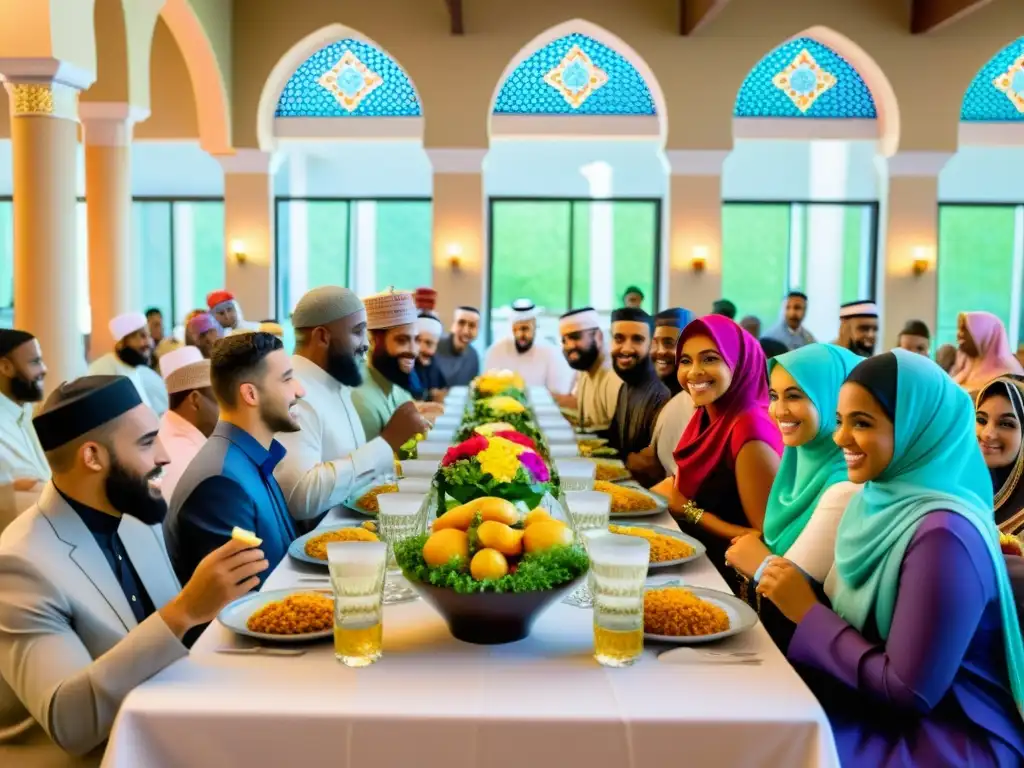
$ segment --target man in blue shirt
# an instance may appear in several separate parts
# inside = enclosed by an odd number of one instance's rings
[[[178,578],[185,582],[201,559],[230,539],[234,526],[254,532],[262,541],[261,548],[269,563],[268,575],[284,557],[296,531],[283,494],[272,472],[285,454],[285,448],[273,438],[276,432],[294,432],[301,428],[290,411],[305,394],[279,339],[269,333],[247,332],[219,340],[211,356],[211,384],[219,406],[219,423],[178,483],[164,527],[168,550]]]

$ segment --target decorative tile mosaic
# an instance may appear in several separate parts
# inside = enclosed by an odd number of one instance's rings
[[[1024,120],[1024,36],[1004,48],[985,64],[977,74],[966,91],[962,104],[960,119],[965,122],[1015,122]]]
[[[326,46],[315,53],[299,66],[288,81],[278,101],[275,117],[415,117],[423,115],[421,106],[409,77],[388,54],[376,47],[360,40],[344,39]]]
[[[549,43],[522,61],[502,84],[494,108],[494,114],[537,115],[626,115],[655,116],[656,111],[653,99],[647,84],[635,67],[619,53],[594,39],[578,33],[572,33]]]
[[[749,118],[876,119],[877,115],[875,102],[863,78],[845,58],[820,42],[808,37],[801,37],[787,42],[773,50],[758,62],[746,77],[739,90],[734,109],[734,116]]]

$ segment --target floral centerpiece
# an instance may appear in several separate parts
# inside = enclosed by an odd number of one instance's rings
[[[536,449],[536,444],[529,437],[514,431],[496,431],[489,437],[477,434],[449,448],[442,460],[436,476],[438,495],[438,514],[444,514],[448,496],[463,504],[480,497],[498,497],[512,502],[521,501],[532,508],[539,504],[545,494],[554,490],[548,466]]]
[[[472,418],[464,422],[455,435],[455,442],[461,442],[465,441],[476,435],[482,435],[488,437],[501,432],[515,432],[531,441],[530,448],[543,456],[547,456],[547,448],[541,433],[530,418],[529,414],[525,412],[521,414],[510,414],[506,420],[495,421],[481,418]]]
[[[518,400],[522,403],[526,403],[526,384],[520,375],[510,370],[489,370],[474,378],[470,386],[471,395],[474,400],[499,395],[504,395]]]

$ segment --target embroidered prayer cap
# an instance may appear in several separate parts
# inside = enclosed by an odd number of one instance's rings
[[[160,372],[165,382],[168,394],[207,388],[211,386],[210,369],[210,361],[203,358],[202,354],[198,348],[193,346],[187,346],[172,351],[161,357],[159,362]]]
[[[326,285],[308,291],[301,297],[292,314],[292,326],[297,329],[310,329],[326,325],[354,314],[364,311],[364,304],[354,292],[342,286]]]
[[[226,303],[235,301],[235,297],[233,293],[224,289],[220,289],[208,293],[206,299],[208,308],[212,311],[221,305]]]
[[[517,299],[511,303],[511,320],[513,324],[530,320],[536,318],[536,307],[533,301],[529,299]]]
[[[562,336],[583,331],[596,329],[600,329],[600,318],[598,313],[593,307],[585,307],[572,310],[560,316],[559,321],[559,332]]]
[[[873,301],[865,300],[860,300],[841,305],[840,310],[840,319],[846,319],[860,317],[878,317],[878,311],[877,306]]]
[[[439,318],[431,312],[420,311],[417,323],[417,333],[424,334],[434,337],[438,340],[443,333],[443,326]]]
[[[367,314],[367,327],[371,330],[382,330],[417,323],[418,315],[412,293],[408,291],[397,291],[392,286],[383,292],[367,297],[363,300]]]
[[[48,397],[39,413],[32,421],[43,450],[48,452],[60,447],[113,420],[142,404],[141,398],[132,380],[122,376],[86,376],[62,384]]]
[[[211,330],[218,330],[222,327],[211,314],[207,312],[203,312],[194,316],[188,321],[187,326],[189,332],[193,338],[197,338],[203,334]]]
[[[148,325],[145,315],[138,312],[130,312],[119,315],[111,320],[109,324],[109,328],[111,335],[115,342],[118,342],[135,332],[147,327]]]
[[[419,287],[414,293],[414,299],[417,309],[423,311],[433,311],[436,306],[437,290],[427,287]]]
[[[654,322],[652,317],[644,310],[640,308],[624,307],[613,311],[611,317],[611,323],[622,322],[633,322],[646,324],[653,332]]]
[[[34,339],[34,335],[26,331],[15,329],[0,329],[0,357],[4,357],[25,343]]]

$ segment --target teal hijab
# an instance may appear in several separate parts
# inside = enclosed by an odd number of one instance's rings
[[[768,360],[769,376],[778,365],[790,374],[817,410],[820,423],[817,435],[806,444],[795,448],[786,447],[768,499],[764,523],[764,540],[773,554],[782,555],[792,546],[811,518],[821,497],[830,486],[847,479],[847,470],[841,451],[832,439],[836,426],[835,417],[840,387],[854,367],[865,360],[847,349],[828,344],[814,343]]]
[[[992,483],[975,438],[975,412],[969,396],[942,369],[923,356],[898,349],[888,354],[896,357],[896,384],[893,457],[887,468],[850,501],[838,528],[835,563],[837,582],[833,598],[833,610],[860,631],[872,616],[883,640],[888,637],[891,628],[901,566],[907,548],[920,523],[930,511],[947,510],[963,516],[973,524],[985,540],[997,579],[1009,678],[1017,708],[1024,716],[1024,649],[1018,616],[994,520]],[[870,385],[868,368],[876,369],[873,358],[858,372],[865,385]]]

